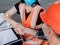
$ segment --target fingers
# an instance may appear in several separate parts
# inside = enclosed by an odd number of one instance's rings
[[[19,31],[19,35],[24,35],[24,32],[20,30]]]
[[[23,28],[18,27],[14,27],[14,31],[18,34],[20,35],[24,35],[24,33],[22,29]]]
[[[15,34],[19,34],[19,33],[14,27],[14,31],[17,33]]]

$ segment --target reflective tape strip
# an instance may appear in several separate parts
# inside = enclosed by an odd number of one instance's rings
[[[20,8],[19,6],[20,10],[19,8],[20,14],[21,19],[22,21],[22,16],[23,12],[22,14],[24,8],[24,4],[21,4]]]
[[[35,21],[36,18],[36,16],[38,9],[39,7],[40,9],[40,6],[36,6],[32,17],[31,24],[31,28],[34,28],[35,23],[36,19]]]
[[[30,40],[30,41],[25,42],[31,44],[37,45],[35,44],[40,44],[40,41],[34,41]]]

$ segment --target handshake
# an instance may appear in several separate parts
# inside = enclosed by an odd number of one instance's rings
[[[25,29],[25,27],[19,23],[17,23],[17,24],[13,26],[15,32],[20,35],[24,35],[25,31],[24,33]]]

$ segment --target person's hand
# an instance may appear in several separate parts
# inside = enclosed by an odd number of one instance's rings
[[[36,31],[33,29],[32,29],[22,26],[23,32],[32,36],[36,36]]]
[[[22,30],[22,25],[18,23],[14,26],[12,27],[14,27],[14,31],[18,34],[20,35],[24,35],[23,28]]]
[[[38,29],[42,28],[43,23],[42,23],[38,25],[37,24],[36,29]]]

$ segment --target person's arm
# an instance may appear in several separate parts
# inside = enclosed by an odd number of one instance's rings
[[[45,39],[46,39],[45,35],[43,33],[42,29],[38,29],[36,30],[25,27],[21,25],[20,25],[24,33],[26,33],[32,36],[32,37],[36,37],[40,39],[40,38]]]
[[[20,26],[17,29],[16,24],[18,24],[19,23],[10,18],[11,16],[18,12],[17,11],[15,7],[13,7],[6,12],[4,13],[4,18],[7,22],[13,26],[14,30],[17,34],[20,33],[20,34],[24,34],[22,33],[22,29],[20,28]],[[20,32],[18,32],[17,30],[20,30]],[[19,24],[20,25],[20,24]]]
[[[21,27],[24,33],[26,33],[32,36],[36,36],[36,30],[25,27],[22,25],[21,24],[17,24],[16,27]]]
[[[26,33],[36,37],[36,30],[24,27],[25,31],[24,29],[24,33]]]
[[[14,15],[17,11],[14,6],[13,8],[12,6],[12,8],[8,10],[8,11],[4,13],[4,18],[6,21],[14,26],[16,23],[15,21],[10,18],[10,16]]]
[[[38,29],[42,28],[42,24],[44,23],[42,23],[38,25],[37,24],[36,29]]]

